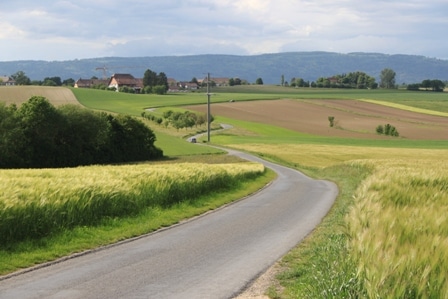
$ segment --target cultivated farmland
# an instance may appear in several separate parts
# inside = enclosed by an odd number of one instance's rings
[[[80,103],[78,101],[70,89],[63,87],[56,87],[34,86],[9,86],[7,87],[0,87],[0,102],[5,102],[7,105],[12,104],[20,104],[27,101],[33,96],[42,96],[46,98],[55,106],[67,104],[74,104],[78,105]]]
[[[56,169],[34,169],[0,170],[0,188],[2,192],[0,196],[0,246],[30,238],[44,237],[56,232],[83,225],[95,225],[105,218],[135,215],[147,208],[166,208],[184,201],[194,200],[203,195],[218,190],[230,189],[239,182],[261,175],[264,171],[264,165],[249,162],[234,164],[210,164],[186,163],[163,165],[140,164],[116,166],[96,166]]]
[[[217,103],[212,105],[212,114],[229,118],[273,125],[304,133],[321,136],[372,139],[383,139],[387,138],[378,135],[375,130],[378,125],[384,125],[388,123],[396,127],[402,138],[417,140],[448,140],[448,117],[425,114],[408,111],[356,100],[286,100],[224,103]],[[206,106],[189,106],[188,109],[206,112]],[[335,127],[329,127],[328,116],[334,116]]]

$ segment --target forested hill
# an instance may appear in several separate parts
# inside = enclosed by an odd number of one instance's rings
[[[195,77],[199,79],[205,77],[209,71],[212,77],[224,77],[245,79],[252,83],[258,78],[262,78],[265,84],[280,84],[282,74],[287,82],[294,77],[314,81],[320,77],[329,77],[333,75],[359,71],[365,72],[379,81],[379,75],[384,68],[393,69],[396,73],[396,84],[418,83],[425,79],[438,79],[444,81],[448,80],[448,60],[444,60],[412,55],[389,55],[377,53],[355,53],[343,54],[328,52],[291,52],[289,53],[265,54],[248,56],[226,55],[206,55],[151,57],[113,57],[84,59],[65,61],[24,61],[0,62],[0,76],[14,74],[18,71],[23,71],[32,80],[42,80],[46,77],[53,77],[57,76],[64,80],[69,78],[73,79],[110,76],[114,73],[130,73],[137,77],[143,77],[144,70],[149,69],[158,73],[163,71],[168,77],[181,81],[188,81]]]

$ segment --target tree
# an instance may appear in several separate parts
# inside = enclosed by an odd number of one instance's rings
[[[161,71],[158,75],[154,72],[149,69],[145,71],[143,79],[144,91],[145,93],[149,93],[151,90],[153,93],[162,94],[166,94],[169,88],[168,80],[166,74],[162,72]],[[160,90],[163,89],[163,91]]]
[[[285,82],[285,78],[283,74],[281,76],[281,86],[284,86]]]
[[[11,77],[15,80],[17,85],[30,85],[31,83],[31,81],[29,77],[27,77],[23,71],[18,71],[18,72],[12,75]]]
[[[165,88],[165,90],[164,95],[168,90],[169,88],[168,79],[165,73],[164,72],[160,72],[157,76],[157,84],[155,85],[164,86]]]
[[[430,84],[433,91],[443,91],[444,87],[445,89],[445,84],[440,80],[431,80],[431,84]]]
[[[39,96],[33,96],[17,110],[17,114],[20,120],[21,126],[27,146],[23,154],[25,161],[28,161],[28,167],[53,167],[58,166],[57,161],[58,153],[57,146],[59,142],[60,132],[60,128],[64,128],[63,119],[54,106],[50,104],[46,98]]]
[[[259,85],[263,85],[264,84],[262,78],[257,78],[255,82],[255,84]]]
[[[153,86],[157,85],[157,74],[149,69],[147,69],[144,74],[143,80],[143,84],[145,87],[148,86],[152,88]]]
[[[44,80],[43,86],[44,85],[46,85],[45,83],[49,81],[50,81],[54,82],[52,83],[47,84],[47,86],[60,86],[62,85],[62,81],[60,77],[46,77]]]
[[[152,90],[153,93],[159,95],[163,95],[167,93],[167,89],[165,85],[157,85],[153,87]]]
[[[71,78],[64,80],[62,83],[62,85],[67,86],[71,86],[73,87],[75,83],[75,80],[72,78]]]
[[[26,145],[23,129],[18,125],[19,119],[17,116],[17,106],[14,104],[8,107],[2,102],[0,102],[0,168],[7,168],[16,165],[24,166],[24,158],[23,153],[27,146]]]
[[[380,87],[388,89],[395,88],[395,79],[396,73],[392,69],[386,68],[381,71],[380,80]]]
[[[61,131],[60,136],[61,140],[58,151],[60,152],[59,159],[62,166],[70,166],[87,165],[102,162],[103,157],[102,150],[108,143],[109,134],[110,128],[104,113],[101,113],[86,109],[76,105],[65,105],[58,108],[59,112],[65,120],[65,126]]]

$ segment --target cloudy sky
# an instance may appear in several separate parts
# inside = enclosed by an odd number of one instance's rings
[[[205,54],[223,54],[246,55],[298,51],[326,51],[342,53],[359,52],[376,52],[390,54],[413,54],[444,59],[448,59],[448,0],[75,0],[2,0],[0,14],[0,61],[23,60],[66,60],[112,56],[132,57],[137,56],[161,56]]]

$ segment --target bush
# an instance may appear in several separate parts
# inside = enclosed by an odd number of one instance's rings
[[[333,116],[329,116],[328,119],[330,123],[330,127],[334,127],[334,121],[335,117]]]
[[[378,125],[376,129],[376,132],[379,134],[384,134],[384,129],[383,125]]]
[[[389,136],[398,137],[399,135],[399,134],[396,128],[393,126],[389,124],[387,124],[383,127],[382,125],[377,126],[376,131],[379,134],[383,134]]]
[[[70,167],[82,165],[148,160],[159,158],[163,156],[163,152],[154,145],[156,137],[152,130],[142,122],[130,116],[120,115],[114,116],[104,113],[94,112],[77,106],[69,105],[63,106],[57,109],[53,106],[43,97],[34,96],[20,107],[0,105],[0,168],[35,168]]]

